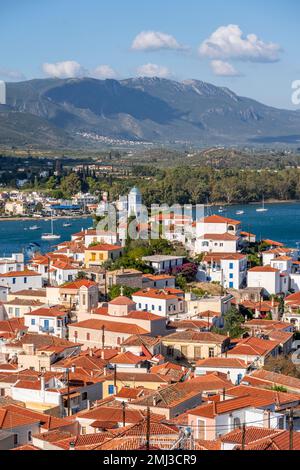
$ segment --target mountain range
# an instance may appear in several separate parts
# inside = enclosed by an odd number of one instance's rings
[[[229,89],[196,80],[177,81],[158,78],[136,78],[124,80],[98,80],[90,78],[78,79],[37,79],[21,82],[7,83],[7,96],[6,105],[0,105],[0,145],[28,145],[48,147],[65,147],[95,145],[100,142],[118,141],[120,140],[171,145],[183,143],[188,143],[201,146],[267,143],[272,142],[295,143],[300,142],[300,112],[278,109],[260,103],[252,99],[239,96]]]

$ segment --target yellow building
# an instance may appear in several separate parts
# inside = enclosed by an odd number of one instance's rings
[[[108,375],[102,383],[103,399],[113,395],[119,391],[124,387],[133,388],[143,387],[148,389],[155,390],[159,389],[161,387],[168,385],[169,383],[168,379],[162,377],[157,374],[152,373],[128,372],[123,372],[117,371],[116,378],[113,373]]]
[[[95,266],[100,266],[104,263],[108,261],[114,261],[122,255],[122,247],[116,245],[104,244],[97,245],[93,245],[85,249],[85,264],[87,268]]]

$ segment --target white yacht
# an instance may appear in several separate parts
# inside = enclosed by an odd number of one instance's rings
[[[46,233],[42,234],[41,238],[44,240],[57,240],[61,238],[61,236],[57,234],[54,233],[53,222],[53,218],[51,218],[51,233]]]

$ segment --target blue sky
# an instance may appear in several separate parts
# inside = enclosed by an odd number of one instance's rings
[[[300,80],[300,67],[299,56],[300,38],[299,21],[300,5],[298,0],[253,1],[219,0],[112,0],[108,1],[94,0],[1,0],[1,16],[0,39],[2,44],[0,58],[0,78],[7,81],[52,76],[93,76],[99,78],[125,78],[140,75],[157,75],[178,80],[193,78],[228,87],[240,95],[251,97],[271,105],[293,109],[291,98],[291,85],[294,80]]]

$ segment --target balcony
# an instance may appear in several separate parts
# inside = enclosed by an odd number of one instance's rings
[[[45,327],[40,326],[39,329],[39,331],[43,332],[41,333],[53,334],[54,332],[54,328],[52,327],[47,327],[43,326]]]

